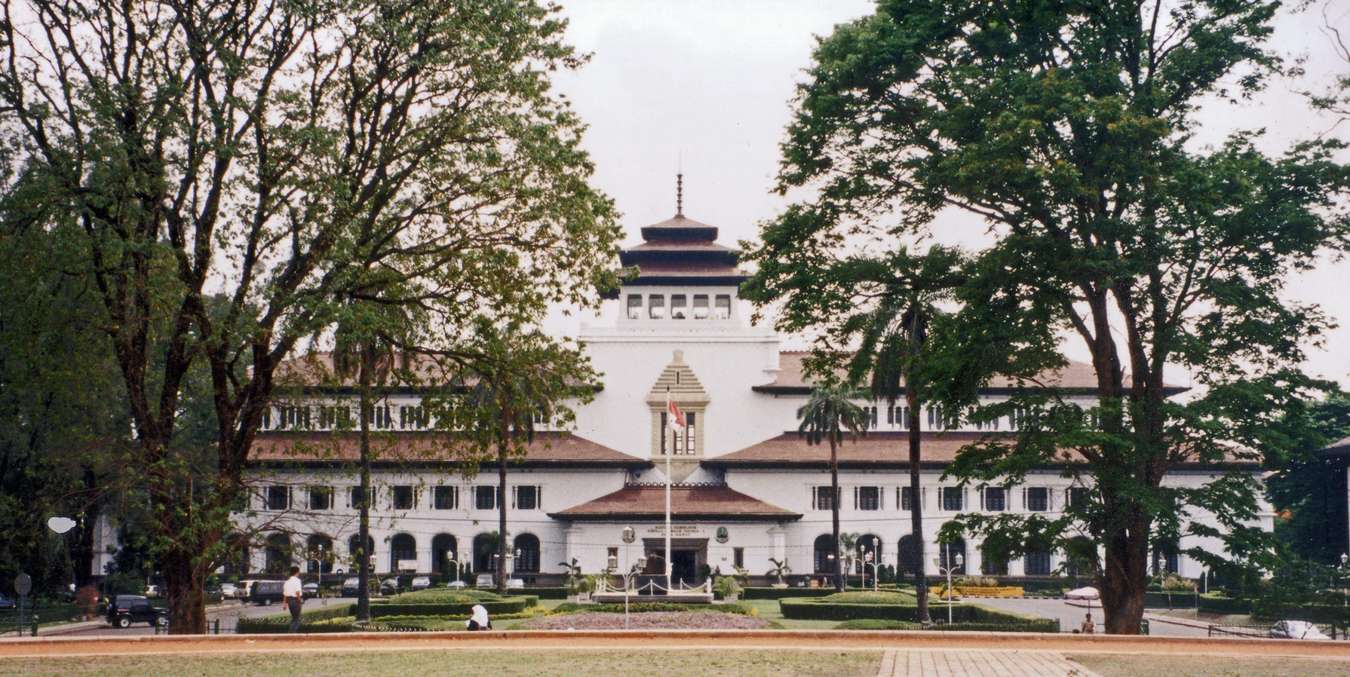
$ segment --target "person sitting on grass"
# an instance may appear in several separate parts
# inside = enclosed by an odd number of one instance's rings
[[[1085,618],[1081,626],[1081,630],[1082,634],[1095,634],[1095,626],[1090,611],[1085,616]]]
[[[466,622],[466,626],[469,631],[489,630],[492,628],[486,608],[482,604],[477,604],[472,607],[472,614],[470,619]]]

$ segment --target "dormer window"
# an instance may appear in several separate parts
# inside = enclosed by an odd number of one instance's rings
[[[730,295],[716,295],[715,300],[714,318],[721,320],[725,320],[730,318],[731,310],[731,299]]]
[[[631,320],[641,319],[642,309],[642,296],[639,294],[631,294],[627,296],[627,318]]]
[[[709,299],[706,294],[693,295],[693,308],[692,315],[694,319],[707,319],[709,316]]]
[[[648,298],[649,318],[654,319],[665,319],[664,297],[660,295],[650,295]]]
[[[687,296],[682,294],[677,294],[671,296],[671,319],[687,319],[688,315]]]

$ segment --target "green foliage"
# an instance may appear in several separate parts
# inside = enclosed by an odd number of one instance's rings
[[[1259,132],[1238,132],[1211,148],[1192,144],[1198,106],[1207,101],[1239,101],[1284,68],[1279,55],[1265,47],[1279,3],[1194,0],[1174,5],[1094,1],[1021,9],[997,3],[882,0],[874,14],[840,26],[818,46],[782,151],[778,190],[808,197],[790,206],[747,247],[759,272],[747,285],[747,297],[784,306],[789,320],[826,336],[850,336],[884,311],[886,280],[949,282],[954,311],[932,323],[922,375],[946,413],[973,421],[1018,414],[1018,434],[984,439],[963,449],[947,474],[961,482],[1020,482],[1033,468],[1056,467],[1090,487],[1085,499],[1054,519],[1016,514],[964,516],[957,530],[978,532],[1000,557],[1042,548],[1064,549],[1081,533],[1104,549],[1106,562],[1085,562],[1099,572],[1110,632],[1137,632],[1139,618],[1115,613],[1144,593],[1148,547],[1187,535],[1223,538],[1226,552],[1194,549],[1185,553],[1216,570],[1226,560],[1249,570],[1274,565],[1271,539],[1258,529],[1259,464],[1299,453],[1297,424],[1310,399],[1329,386],[1299,372],[1303,346],[1322,335],[1328,318],[1284,295],[1287,276],[1348,245],[1350,179],[1335,139],[1313,139],[1267,155]],[[903,249],[904,241],[935,235],[934,217],[950,207],[982,220],[995,241],[949,269],[931,269]],[[1044,385],[1064,362],[1058,342],[1067,333],[1091,353],[1096,383],[1084,392],[1091,404]],[[1168,473],[1198,463],[1221,475],[1200,487],[1164,485]],[[997,375],[1020,389],[1004,402],[981,403],[976,394]],[[1170,399],[1180,366],[1203,390],[1183,403]],[[861,351],[863,362],[887,353],[880,342]],[[1218,524],[1191,520],[1202,510]]]
[[[641,601],[632,601],[628,606],[628,613],[667,612],[678,612],[687,611],[694,612],[727,613],[747,615],[755,615],[755,609],[748,605],[737,603],[699,604]],[[582,613],[625,613],[624,603],[584,604],[566,602],[555,607],[553,612],[559,614]]]
[[[1316,451],[1350,435],[1350,395],[1342,391],[1311,405],[1292,426],[1304,453],[1270,459],[1274,472],[1266,481],[1268,495],[1277,513],[1275,527],[1277,536],[1293,558],[1307,559],[1327,564],[1339,564],[1339,556],[1349,549],[1343,527],[1347,522],[1347,491],[1344,467],[1335,465],[1317,455]]]
[[[916,601],[914,596],[906,593],[888,592],[848,591],[848,592],[836,593],[820,598],[822,602],[859,604],[883,604],[912,605]]]
[[[387,603],[408,604],[414,604],[421,603],[434,604],[453,603],[457,604],[464,603],[472,604],[482,601],[498,601],[505,598],[494,592],[483,590],[474,590],[428,589],[419,591],[403,592],[388,598]]]
[[[834,629],[841,630],[917,630],[922,629],[922,625],[915,622],[879,619],[853,619],[837,624]]]

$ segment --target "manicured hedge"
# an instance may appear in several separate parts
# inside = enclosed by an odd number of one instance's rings
[[[1206,613],[1223,614],[1247,614],[1252,612],[1252,604],[1251,600],[1213,595],[1203,595],[1199,598],[1198,610]]]
[[[915,622],[879,619],[855,619],[840,623],[834,628],[841,630],[916,630],[921,629],[921,625]]]
[[[1165,608],[1169,609],[1182,608],[1193,608],[1197,606],[1196,596],[1194,592],[1179,592],[1171,593],[1156,591],[1146,591],[1145,596],[1145,608]]]
[[[1258,600],[1252,603],[1252,617],[1266,620],[1275,620],[1294,619],[1320,623],[1329,623],[1341,625],[1350,623],[1350,608],[1340,605],[1286,603],[1263,600]]]
[[[329,633],[354,631],[354,615],[355,605],[331,605],[318,609],[302,612],[301,623],[301,633]],[[289,631],[290,618],[289,614],[276,614],[251,618],[238,618],[236,632],[244,634],[268,634],[285,633]]]
[[[565,587],[532,587],[525,589],[527,593],[541,599],[566,599],[569,595],[569,590]]]
[[[627,606],[630,613],[691,611],[698,612],[716,612],[749,615],[754,613],[752,607],[735,603],[715,604],[688,604],[664,602],[633,602]],[[554,613],[624,613],[624,603],[587,604],[577,603],[563,603],[554,608]]]
[[[475,602],[445,603],[400,603],[388,602],[371,604],[371,618],[379,618],[389,616],[466,616],[471,614],[473,605],[480,604],[492,615],[517,613],[537,604],[539,598],[532,596],[507,597],[497,601],[485,600]]]
[[[992,632],[1028,632],[1059,633],[1061,629],[1058,619],[1037,619],[1032,620],[1002,623],[978,622],[955,622],[951,624],[941,623],[933,625],[930,629],[941,631],[969,631]]]
[[[837,592],[831,587],[810,588],[800,587],[778,588],[768,587],[746,587],[740,596],[744,599],[781,599],[787,597],[823,597]]]
[[[913,622],[916,618],[916,607],[912,605],[888,604],[870,604],[831,602],[809,597],[779,599],[780,608],[784,617],[794,619],[823,620],[884,619]]]

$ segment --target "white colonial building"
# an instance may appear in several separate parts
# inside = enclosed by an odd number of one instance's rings
[[[782,351],[778,334],[752,324],[736,290],[744,278],[735,251],[716,243],[718,229],[681,215],[641,229],[643,243],[621,253],[622,262],[641,271],[610,301],[612,322],[582,327],[579,338],[604,380],[593,401],[579,408],[575,429],[538,434],[525,461],[510,466],[507,492],[499,496],[493,471],[467,480],[451,460],[409,450],[436,446],[414,389],[391,393],[371,418],[385,461],[375,463],[372,532],[376,571],[448,572],[492,569],[498,500],[508,501],[514,576],[542,583],[556,581],[564,571],[558,563],[576,560],[585,572],[602,571],[610,555],[631,561],[647,553],[650,573],[660,572],[664,538],[665,460],[670,459],[673,494],[672,563],[677,578],[694,582],[707,567],[727,572],[739,566],[760,577],[771,568],[770,558],[787,561],[794,576],[822,575],[831,569],[828,446],[808,446],[796,433],[796,411],[809,393],[800,352]],[[946,430],[939,411],[923,411],[923,490],[910,497],[903,412],[882,402],[871,402],[872,431],[839,449],[842,531],[860,536],[861,548],[903,572],[913,568],[909,539],[923,538],[928,556],[935,556],[938,528],[961,512],[1038,512],[1053,517],[1082,490],[1057,467],[1032,472],[1020,486],[959,487],[941,474],[960,447],[981,436],[1015,429],[1008,419],[976,429],[966,422]],[[310,388],[306,397],[274,406],[255,450],[250,479],[257,487],[253,505],[237,517],[241,529],[264,534],[246,554],[248,567],[255,571],[308,561],[308,569],[343,570],[356,539],[356,435],[332,429],[357,409],[351,390]],[[954,547],[964,555],[965,571],[1014,576],[1049,575],[1065,564],[1061,553],[1037,552],[1007,563],[987,560],[973,538]],[[1092,372],[1076,363],[1055,376],[1061,393],[1091,405]],[[667,396],[687,412],[689,427],[677,437],[663,431]],[[1198,466],[1173,472],[1166,482],[1182,485],[1207,481],[1219,470]],[[1173,553],[1164,555],[1165,566],[1187,576],[1199,576],[1199,565]],[[911,535],[910,506],[916,500],[924,506],[924,533]],[[991,400],[1009,396],[1011,384],[996,384],[983,394]],[[625,526],[635,527],[638,541],[626,548],[620,538]],[[1221,548],[1185,538],[1179,547]]]

